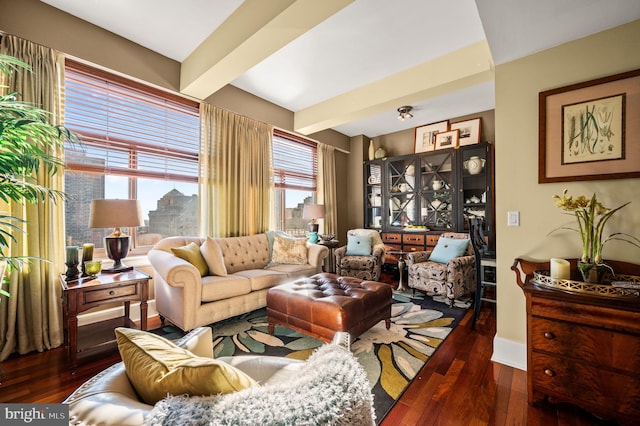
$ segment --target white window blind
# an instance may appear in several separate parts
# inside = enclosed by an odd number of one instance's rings
[[[77,145],[66,144],[65,153],[66,163],[70,170],[94,173],[197,182],[198,172],[199,127],[198,104],[164,92],[94,69],[87,70],[87,66],[68,60],[65,72],[65,126],[80,136],[82,143]]]
[[[316,191],[317,171],[317,149],[316,144],[303,138],[280,131],[274,131],[273,144],[273,161],[274,187],[282,189],[291,189]]]

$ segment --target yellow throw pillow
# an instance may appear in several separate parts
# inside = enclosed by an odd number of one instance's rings
[[[222,251],[218,243],[212,237],[207,237],[207,238],[200,248],[201,253],[209,269],[210,273],[220,276],[227,276],[227,272]]]
[[[307,239],[290,238],[275,234],[274,237],[273,251],[271,260],[273,263],[286,264],[308,264],[307,244]]]
[[[199,271],[201,276],[205,276],[209,274],[209,269],[207,264],[200,251],[200,246],[194,242],[192,242],[187,245],[180,247],[172,247],[171,250],[173,254],[185,260],[195,266]]]
[[[135,390],[147,404],[154,404],[168,395],[197,395],[201,396],[232,393],[258,384],[254,380],[243,372],[226,363],[213,359],[196,356],[188,350],[179,347],[169,340],[155,334],[130,328],[118,327],[115,331],[119,350],[125,367],[126,373]]]

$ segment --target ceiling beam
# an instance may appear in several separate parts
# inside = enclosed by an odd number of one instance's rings
[[[245,0],[234,13],[182,62],[181,72],[180,92],[199,99],[205,99],[290,42],[353,2],[353,0]]]
[[[382,113],[398,107],[438,96],[489,81],[494,80],[494,67],[487,41],[481,41],[430,61],[361,87],[299,111],[294,114],[294,130],[303,134],[309,134]]]

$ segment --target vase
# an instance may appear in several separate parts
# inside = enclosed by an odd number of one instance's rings
[[[599,264],[587,263],[579,261],[577,266],[581,273],[584,282],[593,284],[597,284],[602,283],[603,279],[605,273],[610,270],[610,267],[605,264]]]
[[[386,152],[382,146],[376,150],[374,155],[376,159],[381,159],[385,157],[386,156]]]
[[[368,151],[368,154],[369,160],[374,160],[375,158],[375,150],[373,142],[373,140],[370,140]]]

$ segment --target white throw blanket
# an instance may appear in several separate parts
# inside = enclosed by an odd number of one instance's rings
[[[296,378],[291,383],[253,387],[227,395],[204,397],[170,396],[158,402],[145,420],[146,425],[258,425],[262,426],[277,425],[373,425],[375,418],[373,407],[373,398],[365,371],[351,353],[336,345],[322,345],[307,361]]]

